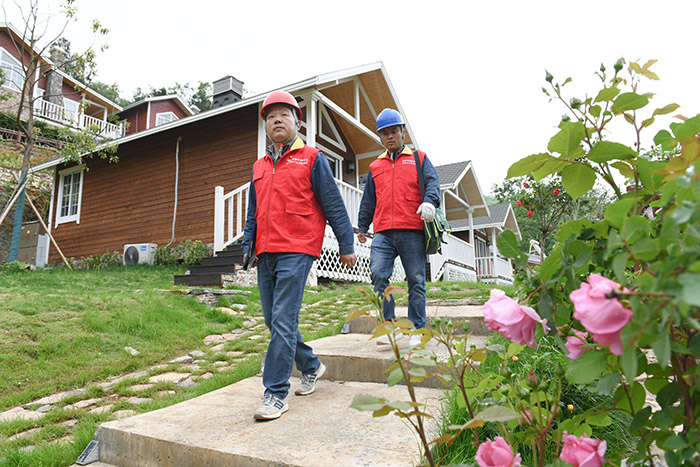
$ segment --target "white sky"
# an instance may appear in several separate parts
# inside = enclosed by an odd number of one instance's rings
[[[661,78],[660,82],[645,81],[641,92],[656,92],[651,109],[675,102],[682,105],[678,112],[690,117],[700,113],[700,64],[695,53],[700,7],[698,0],[589,0],[583,3],[563,0],[441,1],[339,1],[219,0],[76,0],[80,22],[71,25],[65,35],[77,53],[89,46],[87,26],[94,17],[110,29],[107,51],[98,54],[98,80],[119,85],[122,97],[130,98],[137,87],[147,89],[187,83],[210,82],[229,74],[244,82],[245,89],[256,94],[321,74],[382,60],[419,145],[436,165],[471,159],[483,190],[488,194],[492,185],[502,181],[510,164],[528,155],[544,151],[564,111],[562,103],[550,103],[541,90],[547,68],[560,83],[569,75],[575,80],[563,89],[596,95],[599,85],[594,73],[603,61],[609,71],[620,56],[644,63],[649,58],[660,60],[652,68]],[[646,148],[654,134],[674,120],[660,117],[647,132]],[[631,134],[622,126],[610,139],[632,145]],[[41,11],[56,13],[57,0],[39,0]],[[8,22],[20,23],[7,0]],[[61,17],[53,18],[51,25],[61,26]]]

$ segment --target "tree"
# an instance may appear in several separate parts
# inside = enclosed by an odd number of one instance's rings
[[[21,16],[26,21],[20,26],[19,39],[10,33],[11,42],[20,56],[21,76],[17,84],[19,88],[19,100],[15,116],[18,127],[22,136],[23,156],[19,180],[11,199],[0,216],[0,224],[13,205],[12,199],[17,200],[16,216],[21,217],[23,209],[24,191],[30,163],[30,158],[34,150],[37,133],[34,125],[35,117],[35,103],[43,97],[33,94],[38,80],[51,73],[51,65],[43,59],[52,48],[58,56],[65,59],[62,66],[73,66],[75,70],[87,72],[94,69],[95,52],[90,48],[81,54],[71,54],[69,42],[61,40],[69,23],[76,17],[75,0],[64,0],[62,14],[64,20],[59,32],[53,36],[47,37],[48,24],[55,16],[46,17],[40,10],[38,0],[33,0],[25,10],[18,4]],[[82,131],[67,131],[63,133],[67,143],[63,148],[61,154],[66,159],[80,162],[85,155],[91,157],[95,154],[115,161],[116,145],[105,144],[98,128],[89,127]],[[108,30],[95,20],[92,25],[93,34],[102,36],[107,34]],[[12,243],[14,248],[19,239],[19,224],[17,221]],[[51,94],[48,89],[44,97],[62,96],[64,94]],[[3,3],[3,10],[7,18],[7,12]]]
[[[142,88],[138,87],[134,93],[131,102],[136,102],[144,99],[150,97],[173,95],[177,95],[196,113],[211,109],[213,100],[211,93],[211,84],[199,81],[196,91],[189,83],[181,84],[176,82],[174,86],[155,88],[149,85],[149,92],[144,92]]]
[[[541,254],[541,262],[553,248],[556,240],[555,235],[561,225],[571,220],[587,217],[593,221],[599,220],[609,197],[604,189],[598,188],[576,200],[572,199],[562,187],[560,176],[548,177],[539,181],[530,176],[522,176],[504,180],[501,184],[496,184],[491,188],[498,203],[508,202],[515,206],[514,211],[521,233],[522,239],[519,244],[519,248],[528,250],[530,240],[534,239],[539,242]]]

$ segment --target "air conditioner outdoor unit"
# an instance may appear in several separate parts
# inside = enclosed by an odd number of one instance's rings
[[[140,244],[128,244],[124,245],[123,260],[123,264],[127,265],[134,264],[146,264],[153,265],[155,252],[158,244],[150,243],[142,243]]]

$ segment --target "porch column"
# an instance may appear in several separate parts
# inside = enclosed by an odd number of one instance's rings
[[[495,277],[496,275],[496,266],[497,256],[498,250],[496,240],[497,242],[496,229],[492,228],[491,232],[492,242],[492,265],[493,269],[492,273]]]
[[[257,118],[258,124],[257,152],[257,158],[259,159],[265,156],[267,142],[266,137],[266,132],[265,123],[262,118]],[[262,102],[258,104],[258,111],[256,115],[259,116],[262,108]]]
[[[306,145],[308,146],[315,147],[315,143],[317,131],[317,101],[313,95],[308,95],[306,99],[307,114],[306,112],[306,126],[307,130],[306,137]]]

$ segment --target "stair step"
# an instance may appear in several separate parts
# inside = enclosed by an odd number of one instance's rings
[[[419,461],[415,435],[402,419],[393,415],[375,418],[371,412],[361,412],[349,407],[356,394],[368,394],[393,400],[410,400],[405,386],[388,387],[384,384],[349,382],[333,382],[324,378],[317,382],[316,393],[308,396],[294,396],[293,391],[300,381],[292,377],[292,391],[287,401],[291,409],[276,421],[256,422],[251,418],[261,399],[264,389],[261,378],[254,377],[169,407],[100,425],[95,436],[100,445],[100,461],[119,467],[143,466],[152,465],[186,467],[222,465],[244,465],[250,467],[279,465],[305,467],[324,467],[330,465],[354,466],[369,465],[380,467],[415,465]],[[434,432],[442,393],[439,389],[416,388],[417,399],[428,404],[427,410],[436,417],[427,421],[429,432]]]
[[[242,266],[233,264],[226,265],[194,265],[189,267],[190,274],[222,273],[233,273],[238,270],[243,268]]]
[[[215,256],[203,258],[201,262],[202,266],[227,265],[242,264],[242,254],[237,256]]]
[[[478,305],[462,305],[458,306],[426,306],[427,326],[431,326],[432,319],[439,317],[444,320],[448,320],[454,323],[463,322],[467,325],[469,335],[474,335],[485,336],[491,333],[486,324],[483,318],[483,311],[480,311]],[[349,329],[351,333],[372,334],[378,323],[376,310],[372,310],[369,317],[363,317],[357,318],[349,322]],[[406,306],[401,306],[395,308],[395,314],[397,318],[407,318],[408,311]],[[464,325],[460,324],[455,326],[455,333],[459,335],[464,334]]]
[[[388,374],[384,372],[396,361],[391,345],[377,345],[375,340],[370,340],[369,334],[357,334],[351,333],[331,336],[308,342],[314,352],[327,367],[324,377],[333,380],[378,383],[386,383]],[[439,360],[446,361],[448,356],[447,348],[431,340],[425,345],[426,350],[434,352]],[[469,336],[467,343],[481,349],[486,346],[487,336]],[[415,385],[426,387],[440,387],[440,382],[435,378],[429,378]],[[408,336],[404,337],[398,341],[400,350],[408,345]],[[301,376],[295,366],[293,376]],[[435,368],[425,368],[429,371],[435,371]]]
[[[215,286],[220,287],[222,283],[221,273],[207,273],[203,274],[194,274],[174,275],[174,285],[206,286]]]

